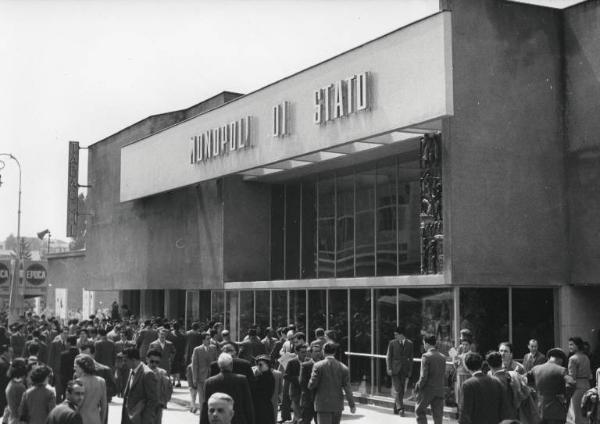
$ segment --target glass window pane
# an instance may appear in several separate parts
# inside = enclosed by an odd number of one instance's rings
[[[397,201],[396,178],[397,170],[396,161],[393,160],[386,163],[379,163],[377,167],[377,187],[376,191],[377,199],[377,218],[376,222],[377,228],[377,276],[397,275],[397,249],[398,245],[397,238]]]
[[[318,266],[317,270],[318,274],[318,278],[334,277],[335,243],[335,207],[334,203],[335,197],[335,178],[330,176],[319,180],[318,185]]]
[[[399,274],[418,274],[420,270],[421,252],[420,227],[420,171],[418,162],[401,162],[398,171],[398,242]]]
[[[298,279],[300,271],[299,267],[300,253],[300,185],[296,184],[287,184],[285,192],[286,209],[285,232],[285,279]]]
[[[199,321],[200,317],[199,300],[199,290],[188,290],[186,297],[186,328],[191,328],[192,323]]]
[[[273,185],[271,195],[271,279],[275,280],[284,278],[283,270],[284,260],[284,189],[284,185]]]
[[[313,341],[315,337],[314,333],[317,328],[321,328],[326,329],[326,290],[309,290],[308,295],[309,327],[307,335],[307,341]]]
[[[374,231],[375,223],[374,219],[375,215],[374,211],[375,207],[375,188],[376,172],[374,167],[363,171],[356,174],[356,235],[356,276],[375,276],[375,251],[374,246],[375,236]]]
[[[199,290],[199,316],[198,321],[203,325],[207,325],[210,320],[211,316],[211,290]]]
[[[466,328],[473,332],[475,346],[478,352],[484,353],[490,350],[497,350],[499,342],[508,340],[508,289],[500,288],[460,288],[460,316],[461,320],[460,329]]]
[[[211,292],[212,299],[211,316],[212,321],[224,322],[224,307],[225,295],[224,291],[215,290]]]
[[[239,309],[240,325],[239,332],[239,340],[243,339],[247,333],[247,331],[254,323],[254,295],[253,291],[241,291],[239,295],[240,296]]]
[[[272,326],[276,329],[279,327],[285,327],[288,325],[287,310],[287,306],[288,302],[287,297],[287,291],[283,290],[273,290],[272,293]]]
[[[317,185],[313,182],[306,182],[302,184],[302,269],[301,278],[316,278],[316,268],[315,255],[317,250],[316,229],[316,199],[315,194]]]
[[[350,289],[350,298],[352,315],[351,320],[351,341],[350,348],[353,353],[371,353],[371,342],[372,338],[371,329],[371,290],[367,289]],[[356,356],[351,356],[350,361],[351,382],[354,391],[359,390],[361,384],[366,385],[369,393],[371,386],[371,359],[368,357]]]
[[[296,330],[302,332],[306,334],[306,290],[290,290],[290,322],[296,325]]]
[[[348,302],[347,297],[348,291],[345,289],[333,289],[329,291],[329,329],[334,331],[336,336],[336,341],[340,346],[340,360],[347,364],[348,362],[345,352],[348,351]]]
[[[255,309],[256,323],[258,327],[261,338],[265,336],[265,329],[270,326],[270,296],[269,291],[264,290],[260,290],[255,292]]]
[[[545,352],[555,346],[554,337],[554,289],[524,289],[516,288],[512,290],[512,314],[514,358],[523,358],[528,351],[527,346],[530,339],[534,339],[538,340],[538,348],[540,352]]]
[[[239,324],[239,310],[238,305],[239,291],[226,291],[225,316],[225,327],[230,331],[233,340],[240,340],[240,336],[238,324]]]
[[[336,273],[337,277],[354,277],[354,174],[337,176],[336,183],[337,211],[336,223],[337,227],[337,242],[336,247],[337,251],[336,258]]]
[[[393,339],[394,332],[397,317],[396,312],[397,303],[396,294],[396,289],[381,289],[375,291],[375,345],[376,353],[384,355],[387,353],[387,348],[389,341]],[[376,394],[391,395],[391,377],[387,375],[387,370],[385,360],[375,360],[376,368]]]

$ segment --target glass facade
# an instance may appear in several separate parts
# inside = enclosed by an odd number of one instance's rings
[[[271,229],[271,280],[283,279],[332,278],[417,274],[420,270],[420,236],[419,232],[420,196],[420,171],[417,152],[409,154],[346,169],[332,173],[319,174],[308,179],[272,186]]]

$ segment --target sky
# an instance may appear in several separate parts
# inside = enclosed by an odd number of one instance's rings
[[[153,0],[0,0],[0,153],[13,153],[22,166],[22,209],[21,236],[31,236],[47,228],[54,238],[66,239],[67,165],[68,141],[75,140],[84,148],[150,115],[186,108],[224,90],[247,93],[407,24],[438,11],[440,0],[222,0],[218,1],[186,0],[157,1]],[[0,241],[17,232],[18,168],[10,159],[0,156],[0,179]],[[86,150],[80,150],[80,184],[86,184]]]

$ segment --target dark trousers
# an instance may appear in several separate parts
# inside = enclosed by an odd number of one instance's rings
[[[341,411],[339,412],[317,412],[317,419],[319,424],[339,424],[341,420],[342,413]]]
[[[404,410],[403,398],[404,400],[404,392],[405,384],[407,377],[404,373],[401,373],[392,375],[392,381],[393,387],[396,393],[395,404],[396,408],[400,410]]]
[[[280,407],[281,416],[281,420],[286,421],[291,420],[291,400],[289,392],[290,382],[286,380],[284,380],[283,384],[281,408]]]
[[[418,393],[415,411],[417,424],[427,424],[427,418],[426,414],[428,406],[431,406],[432,413],[434,424],[442,424],[443,418],[443,410],[444,398],[440,396],[436,396],[432,394],[428,393]]]

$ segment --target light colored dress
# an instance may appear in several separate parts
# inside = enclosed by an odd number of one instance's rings
[[[567,424],[587,424],[588,420],[582,416],[581,409],[581,401],[584,394],[590,387],[589,381],[591,377],[590,362],[588,357],[584,353],[578,352],[570,356],[568,363],[568,375],[575,380],[575,390],[571,398],[566,421]]]
[[[82,418],[82,422],[86,424],[104,424],[107,411],[106,384],[103,378],[93,375],[84,375],[76,379],[82,383],[85,389],[85,394],[83,402],[80,407],[79,412]]]
[[[15,378],[10,380],[5,391],[7,400],[8,422],[10,424],[20,424],[19,413],[19,408],[23,393],[27,390],[23,379],[21,378],[17,379]]]

